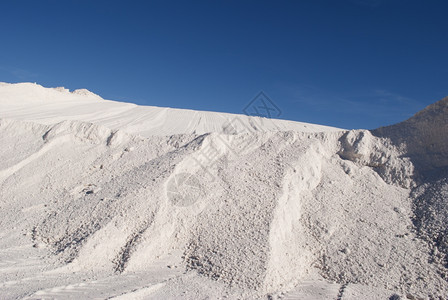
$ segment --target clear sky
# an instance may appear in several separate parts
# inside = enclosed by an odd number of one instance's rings
[[[448,95],[448,0],[364,0],[232,1],[33,1],[14,0],[0,2],[0,24],[2,31],[0,42],[0,81],[11,82],[31,81],[46,86],[64,86],[71,89],[86,88],[108,99],[132,102],[140,104],[239,113],[260,91],[264,91],[282,112],[280,118],[335,126],[345,128],[374,128],[404,120],[427,105]]]

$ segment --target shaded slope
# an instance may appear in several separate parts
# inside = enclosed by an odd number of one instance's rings
[[[402,148],[405,156],[409,157],[415,167],[414,178],[417,184],[411,194],[414,214],[413,220],[420,237],[428,242],[432,249],[432,259],[448,266],[448,241],[447,237],[448,219],[448,192],[447,188],[448,168],[448,97],[430,105],[407,120],[398,124],[373,130],[373,134],[388,138],[396,145]],[[442,276],[448,280],[446,270],[441,272]]]
[[[394,144],[405,147],[407,156],[409,156],[416,168],[421,181],[428,176],[434,176],[439,172],[444,172],[448,167],[448,97],[430,105],[407,120],[398,124],[373,130],[372,133],[377,136],[390,138]]]

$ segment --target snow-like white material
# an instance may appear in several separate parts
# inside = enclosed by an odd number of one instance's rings
[[[306,124],[273,120],[254,131],[222,129],[225,122],[213,117],[221,114],[144,107],[107,101],[84,91],[80,93],[42,88],[31,84],[3,85],[2,115],[9,117],[0,121],[0,200],[0,298],[40,298],[191,299],[206,298],[365,299],[385,299],[402,295],[425,298],[445,297],[448,291],[443,259],[436,260],[432,243],[420,238],[413,226],[415,220],[413,186],[414,167],[404,148],[397,148],[388,137],[376,137],[366,130],[343,131]],[[436,220],[438,233],[442,231],[446,218],[424,214],[419,220]],[[97,104],[103,118],[94,119],[86,112]],[[148,121],[145,117],[165,109],[166,117]],[[427,204],[432,208],[444,207],[442,196]],[[417,193],[429,202],[433,192]],[[31,89],[37,89],[35,100],[27,100]],[[184,119],[197,117],[206,121],[187,123]],[[174,117],[186,126],[178,128]],[[133,112],[120,109],[131,105]],[[427,233],[429,226],[420,226]],[[223,114],[222,119],[234,117]],[[248,122],[254,119],[242,116]]]
[[[70,92],[66,89],[56,88],[45,88],[39,85],[30,83],[0,84],[0,118],[11,118],[23,120],[27,120],[49,125],[66,120],[74,120],[90,122],[106,126],[114,130],[118,129],[147,137],[156,135],[161,136],[176,134],[201,134],[213,132],[224,132],[230,127],[236,132],[280,131],[293,130],[309,132],[332,131],[341,130],[332,127],[282,120],[232,114],[148,106],[139,106],[134,104],[105,100],[85,89]],[[241,104],[243,109],[245,104]]]

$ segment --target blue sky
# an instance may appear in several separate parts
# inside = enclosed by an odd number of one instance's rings
[[[407,118],[427,105],[448,95],[448,2],[440,0],[346,0],[254,1],[28,1],[1,1],[0,8],[0,25],[3,30],[0,45],[0,81],[11,82],[31,81],[46,86],[64,86],[71,89],[86,88],[100,95],[104,98],[150,105],[238,113],[261,91],[265,92],[281,111],[280,118],[335,126],[345,128],[373,128],[398,122]]]

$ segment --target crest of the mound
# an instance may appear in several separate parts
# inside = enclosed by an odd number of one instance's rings
[[[426,120],[429,118],[435,118],[435,119],[445,123],[445,124],[448,123],[448,97],[443,98],[443,99],[428,106],[424,109],[418,112],[411,118],[407,121],[415,121],[413,122]]]
[[[69,101],[93,101],[103,100],[100,96],[93,93],[86,89],[77,89],[71,92],[69,89],[63,87],[47,88],[35,83],[8,83],[0,82],[0,104],[13,105],[15,106],[33,104],[51,103],[56,101],[60,102]]]
[[[128,133],[141,135],[146,137],[182,134],[193,134],[224,133],[230,135],[246,133],[287,131],[314,132],[340,131],[342,129],[319,125],[258,116],[217,112],[138,105],[131,103],[103,99],[99,96],[85,89],[77,89],[72,92],[64,87],[46,88],[34,83],[20,83],[14,84],[0,83],[0,118],[19,119],[48,125],[55,124],[65,120],[77,120],[102,125],[114,130],[122,130]],[[252,101],[248,104],[257,106],[264,105],[271,112],[270,102],[263,98],[262,103],[258,104]]]
[[[448,168],[448,96],[441,100],[425,108],[406,121],[387,127],[382,127],[373,131],[373,135],[390,138],[396,144],[406,148],[407,153],[419,171],[424,174],[430,171],[441,170]]]

